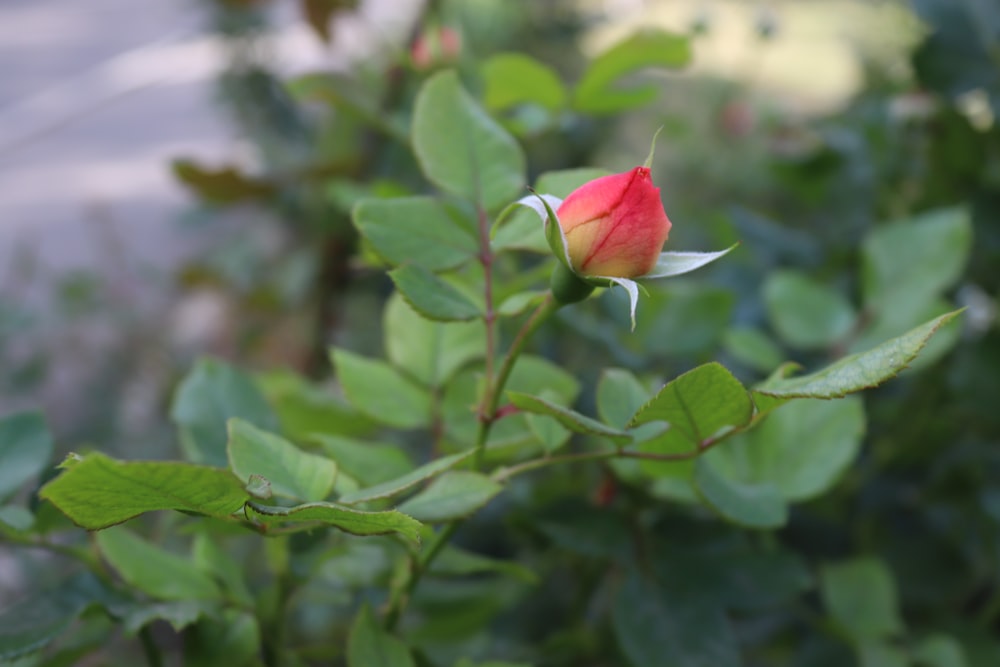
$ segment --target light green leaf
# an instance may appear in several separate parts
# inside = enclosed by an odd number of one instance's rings
[[[808,375],[788,378],[777,374],[755,388],[755,393],[777,398],[838,398],[850,393],[877,386],[895,376],[912,361],[940,327],[958,315],[958,310],[930,321],[896,338],[890,340],[869,351],[848,356],[841,359],[825,368]]]
[[[605,423],[618,428],[625,428],[639,409],[650,399],[649,390],[630,372],[623,369],[612,368],[603,370],[597,388],[597,408],[599,416]]]
[[[202,359],[179,385],[173,399],[170,414],[179,431],[185,457],[193,462],[222,467],[228,465],[226,450],[227,439],[226,423],[229,418],[238,417],[266,430],[277,430],[278,424],[273,412],[251,378],[240,370],[215,359]]]
[[[431,320],[443,322],[470,320],[482,316],[482,310],[461,292],[426,269],[415,265],[405,265],[389,272],[390,277],[407,303],[421,315]]]
[[[848,468],[860,449],[865,428],[865,415],[861,397],[851,396],[835,401],[811,400],[796,401],[769,415],[757,427],[713,449],[705,454],[721,476],[743,483],[756,485],[769,484],[775,487],[787,502],[802,501],[818,496],[832,486]]]
[[[247,517],[258,523],[266,525],[322,524],[332,526],[349,533],[364,536],[397,533],[415,542],[419,542],[421,525],[418,521],[397,511],[363,511],[337,504],[321,502],[304,504],[292,507],[270,507],[253,502],[246,505]]]
[[[249,482],[251,475],[260,475],[270,483],[271,492],[275,495],[293,499],[310,501],[321,500],[331,492],[337,473],[337,466],[335,462],[325,457],[305,452],[278,436],[261,430],[240,419],[231,419],[228,425],[229,434],[228,453],[231,469],[243,482]]]
[[[960,278],[967,261],[972,241],[972,228],[967,209],[961,208],[949,208],[928,212],[909,220],[900,221],[877,228],[866,239],[863,245],[863,287],[866,306],[876,312],[895,301],[921,301],[937,296]]]
[[[394,496],[418,484],[458,465],[472,456],[474,451],[471,450],[439,458],[415,469],[408,473],[397,478],[342,496],[340,502],[346,504],[355,504]]]
[[[525,157],[518,143],[483,110],[476,103],[462,87],[455,72],[446,70],[433,76],[424,83],[415,102],[412,133],[413,147],[421,169],[428,179],[443,190],[472,202],[478,202],[487,211],[495,211],[518,197],[524,186]]]
[[[351,406],[344,397],[334,394],[331,388],[313,384],[292,371],[272,371],[257,376],[256,381],[276,412],[282,427],[281,431],[285,436],[294,440],[301,440],[314,433],[325,433],[349,436],[363,436],[377,428],[376,423]]]
[[[0,501],[10,495],[45,469],[53,453],[53,440],[42,415],[35,412],[20,412],[3,417],[0,421]]]
[[[577,110],[585,113],[609,115],[653,101],[660,89],[660,85],[650,84],[626,88],[613,85],[627,74],[649,67],[679,68],[691,61],[691,50],[687,37],[653,29],[647,29],[636,33],[617,44],[593,60],[577,85],[574,96],[574,105]]]
[[[781,349],[769,338],[762,332],[757,329],[748,327],[740,327],[727,330],[724,334],[722,342],[726,352],[742,363],[757,371],[766,372],[772,371],[781,364],[784,359]]]
[[[470,515],[484,506],[503,489],[501,485],[486,475],[469,471],[449,471],[434,480],[428,487],[399,506],[399,510],[423,522],[436,523],[458,519]]]
[[[71,457],[63,466],[67,469],[40,490],[40,497],[51,502],[79,526],[89,530],[99,530],[125,521],[146,512],[160,510],[176,510],[197,513],[220,518],[228,518],[242,507],[248,496],[239,479],[228,470],[177,462],[126,462],[116,460],[95,452],[79,460]]]
[[[520,104],[533,103],[555,112],[565,105],[567,94],[557,74],[549,67],[529,56],[519,53],[501,53],[491,57],[482,65],[482,74],[485,86],[484,105],[489,109],[495,111],[503,111]]]
[[[855,643],[862,644],[894,636],[903,631],[903,624],[900,618],[895,584],[889,569],[882,561],[874,558],[858,558],[822,567],[820,573],[820,585],[823,602],[829,614]]]
[[[778,334],[790,345],[804,349],[822,349],[831,346],[844,339],[854,328],[857,316],[851,304],[839,291],[817,282],[797,271],[786,270],[772,273],[765,282],[763,296],[770,320]]]
[[[548,392],[565,404],[572,404],[576,399],[580,391],[580,384],[576,377],[561,367],[544,358],[533,355],[522,355],[515,366],[507,385],[510,390],[538,395]]]
[[[363,485],[374,485],[403,475],[413,469],[413,464],[408,454],[402,449],[395,445],[358,441],[336,436],[316,434],[308,439],[319,445],[337,464],[341,473],[346,473]]]
[[[696,489],[704,501],[724,518],[744,527],[764,529],[781,527],[787,521],[788,509],[778,489],[771,483],[748,484],[720,474],[708,457],[702,456],[696,461],[694,481]]]
[[[387,357],[396,367],[406,371],[415,379],[430,387],[440,387],[450,379],[454,373],[471,361],[482,357],[485,353],[485,329],[482,321],[445,323],[433,322],[419,315],[398,293],[394,293],[385,306],[383,331]]]
[[[356,204],[352,216],[355,226],[380,257],[392,265],[415,264],[432,271],[438,271],[458,267],[479,253],[479,241],[472,224],[458,209],[432,197],[396,197],[383,199],[366,199]]]
[[[401,429],[411,429],[428,426],[431,416],[431,399],[428,392],[384,362],[359,356],[342,349],[333,349],[332,356],[338,379],[348,400],[359,410],[378,422]]]
[[[0,614],[0,661],[14,660],[43,648],[66,631],[77,617],[94,606],[105,606],[119,601],[116,595],[91,573],[85,572],[63,581],[51,590],[24,597],[12,606],[7,606]]]
[[[536,396],[519,392],[508,391],[507,394],[512,403],[521,410],[532,413],[552,417],[565,427],[575,432],[605,438],[619,446],[628,444],[632,442],[632,436],[624,431],[610,427],[579,413]]]
[[[652,422],[666,422],[671,426],[666,432],[643,443],[639,447],[641,451],[664,453],[692,452],[732,431],[746,426],[752,417],[753,405],[746,390],[734,376],[720,364],[714,362],[696,368],[676,378],[664,387],[636,413],[629,424],[629,428]],[[678,466],[674,464],[643,462],[643,469],[651,473],[677,474]]]
[[[123,527],[117,527],[96,533],[96,543],[103,556],[118,572],[129,585],[157,599],[168,600],[222,600],[221,592],[213,578],[195,567],[189,559],[176,555],[150,543]]]
[[[347,645],[347,667],[416,667],[408,648],[399,639],[385,631],[368,606],[364,605],[356,616],[349,633]]]

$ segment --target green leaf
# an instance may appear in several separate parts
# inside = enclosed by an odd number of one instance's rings
[[[501,560],[484,556],[467,551],[454,546],[446,546],[432,562],[429,572],[437,576],[447,575],[463,577],[476,574],[491,573],[506,575],[529,584],[538,583],[539,579],[538,575],[530,569],[514,561]]]
[[[10,495],[45,469],[53,453],[53,440],[42,415],[35,412],[20,412],[3,417],[0,421],[0,501]]]
[[[726,352],[742,363],[755,370],[767,373],[773,370],[781,364],[784,359],[781,349],[769,338],[762,332],[756,329],[747,327],[728,329],[724,334],[722,342]]]
[[[433,76],[424,83],[415,102],[412,133],[414,150],[422,171],[429,180],[446,192],[479,204],[487,211],[497,210],[518,197],[524,186],[525,159],[521,148],[511,136],[477,105],[462,87],[455,72],[445,71]]]
[[[116,460],[95,452],[79,460],[71,456],[63,466],[67,469],[40,490],[40,497],[51,502],[79,526],[89,530],[99,530],[125,521],[146,512],[160,510],[178,510],[222,518],[229,518],[242,507],[248,496],[239,479],[228,470],[195,465],[181,462],[126,462]]]
[[[31,511],[24,507],[13,505],[0,506],[0,532],[6,532],[10,531],[15,533],[29,531],[34,526],[35,518]]]
[[[341,437],[315,434],[308,439],[319,445],[337,464],[340,470],[354,478],[363,485],[370,486],[401,476],[413,469],[413,464],[408,454],[402,449],[394,445],[357,441]]]
[[[224,549],[217,536],[206,529],[196,534],[192,547],[192,560],[198,569],[213,577],[220,583],[230,599],[238,604],[248,607],[254,606],[254,599],[244,579],[242,564]]]
[[[491,57],[482,65],[482,74],[485,86],[484,103],[487,108],[493,111],[503,111],[521,104],[532,103],[555,112],[565,105],[567,94],[557,74],[549,67],[529,56],[519,53],[501,53]]]
[[[394,496],[420,483],[454,467],[468,459],[474,452],[470,450],[439,458],[415,469],[406,474],[394,479],[342,496],[340,502],[346,504],[355,504]]]
[[[380,257],[392,265],[415,264],[432,271],[438,271],[458,267],[479,253],[479,241],[472,224],[454,207],[432,197],[396,197],[383,199],[366,199],[356,204],[352,216],[355,226]]]
[[[470,320],[482,316],[482,310],[461,292],[426,269],[416,265],[405,265],[389,272],[389,275],[404,298],[417,312],[428,319],[443,322]]]
[[[787,270],[772,273],[765,282],[763,296],[770,320],[778,334],[790,345],[804,349],[821,349],[829,347],[844,339],[854,328],[857,316],[849,301],[839,292],[796,271]]]
[[[868,351],[845,357],[823,369],[807,375],[788,378],[776,374],[755,388],[755,393],[778,398],[839,398],[851,393],[877,386],[894,377],[914,359],[938,329],[958,315],[959,311],[954,311],[930,321],[896,338],[890,340]]]
[[[948,208],[925,213],[917,217],[883,226],[872,232],[865,241],[863,247],[863,287],[866,306],[876,312],[887,305],[900,301],[922,301],[938,295],[957,281],[962,275],[972,245],[972,230],[968,212],[963,208]]]
[[[691,59],[691,50],[687,37],[653,29],[647,29],[636,33],[615,45],[592,61],[575,89],[574,105],[577,110],[586,113],[608,115],[645,104],[655,99],[661,88],[657,83],[626,88],[613,85],[626,75],[648,67],[678,68],[687,65]]]
[[[907,655],[900,649],[888,643],[873,642],[864,644],[858,647],[859,667],[910,667],[911,663]]]
[[[213,578],[193,566],[191,560],[171,553],[151,544],[122,526],[98,532],[95,539],[104,559],[116,569],[126,583],[156,599],[169,600],[222,600],[221,592]]]
[[[178,428],[185,456],[192,462],[222,467],[228,465],[226,450],[227,439],[226,423],[229,418],[238,417],[266,430],[277,430],[277,421],[270,407],[250,377],[230,365],[211,359],[202,359],[177,387],[171,407],[170,416]]]
[[[448,471],[435,480],[425,489],[399,506],[399,510],[423,522],[436,523],[458,519],[470,515],[484,506],[503,489],[501,485],[484,474],[468,471]]]
[[[257,383],[275,410],[282,427],[282,434],[294,440],[302,440],[314,433],[324,433],[348,436],[360,436],[368,434],[378,426],[372,420],[358,411],[341,396],[335,394],[327,388],[312,384],[292,371],[274,371],[256,376]]]
[[[706,453],[705,458],[709,459],[720,475],[741,483],[773,485],[787,502],[804,501],[819,495],[831,487],[849,467],[860,449],[866,425],[862,399],[853,396],[833,401],[812,400],[796,401],[771,414],[757,427]]]
[[[217,605],[211,602],[200,600],[185,599],[160,602],[140,602],[115,606],[112,610],[114,614],[120,621],[125,632],[129,634],[134,634],[144,627],[157,620],[161,620],[170,624],[175,632],[180,632],[195,623],[201,618],[218,613]]]
[[[599,422],[567,408],[558,405],[539,397],[519,392],[508,391],[507,395],[513,404],[523,411],[541,415],[546,415],[555,419],[566,428],[577,433],[598,436],[609,440],[620,446],[632,443],[632,436],[624,431],[607,426]]]
[[[406,646],[398,639],[384,630],[369,607],[365,604],[357,614],[351,628],[347,643],[347,667],[415,667],[415,663]]]
[[[612,611],[613,628],[619,645],[629,664],[635,667],[737,667],[741,664],[735,638],[722,609],[708,598],[688,595],[680,596],[655,581],[644,578],[640,569],[635,567],[629,569],[624,582],[617,594]]]
[[[250,612],[227,608],[219,619],[204,619],[188,630],[185,635],[183,663],[185,667],[216,667],[223,664],[229,667],[246,667],[259,665],[259,657],[261,650],[261,631],[255,616]]]
[[[415,542],[419,542],[421,523],[397,511],[363,511],[337,504],[321,502],[304,504],[292,507],[271,507],[252,502],[246,505],[247,517],[263,525],[321,524],[333,526],[348,533],[361,536],[379,535],[397,533]]]
[[[271,492],[276,495],[299,500],[313,501],[325,498],[331,492],[337,473],[337,466],[335,462],[325,457],[305,452],[278,436],[261,430],[240,419],[231,419],[228,426],[229,434],[228,455],[231,469],[243,482],[249,482],[251,475],[260,475],[270,483]]]
[[[400,429],[414,429],[429,425],[431,417],[431,399],[429,393],[404,376],[395,369],[383,362],[362,357],[341,349],[333,349],[332,357],[339,381],[348,400],[359,410],[378,422]]]
[[[890,571],[882,561],[874,558],[859,558],[825,566],[820,569],[820,585],[823,602],[829,614],[855,643],[861,644],[894,636],[903,631],[903,624],[899,614],[896,588]]]
[[[788,509],[778,489],[771,483],[748,484],[721,474],[707,456],[702,456],[696,462],[694,480],[696,489],[704,501],[724,518],[744,527],[764,529],[780,527],[786,523],[788,516]]]
[[[952,637],[944,634],[934,634],[924,638],[912,649],[916,667],[966,667],[967,663],[966,656],[961,644]]]
[[[430,387],[441,387],[462,367],[485,354],[485,328],[481,321],[462,323],[457,322],[445,324],[430,321],[419,315],[399,294],[392,294],[385,308],[383,332],[387,357],[396,367],[406,371],[415,379]]]
[[[85,572],[63,581],[53,589],[24,598],[0,612],[0,661],[14,660],[43,648],[66,631],[77,617],[96,605],[106,606],[119,600],[111,591],[91,573]]]
[[[619,428],[625,428],[639,409],[649,400],[649,389],[630,372],[624,369],[608,368],[602,372],[597,388],[597,409],[601,420],[610,425]]]
[[[696,368],[676,378],[664,387],[634,415],[629,424],[630,428],[652,422],[666,422],[671,426],[666,432],[641,444],[640,451],[663,453],[692,452],[736,429],[740,429],[748,424],[753,412],[753,405],[746,390],[734,376],[720,364],[714,362]],[[643,469],[651,472],[664,471],[671,474],[676,472],[677,465],[643,462]]]

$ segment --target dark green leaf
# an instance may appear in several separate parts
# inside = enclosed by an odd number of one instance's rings
[[[228,667],[246,667],[259,665],[261,633],[256,617],[250,612],[228,608],[219,619],[204,619],[198,623],[185,634],[183,667],[217,667],[224,664]]]
[[[281,424],[283,434],[296,441],[304,439],[315,433],[323,433],[350,436],[360,436],[368,434],[377,427],[374,421],[359,412],[342,397],[327,388],[309,383],[302,377],[290,371],[274,371],[257,376],[257,382],[276,412]]]
[[[99,530],[125,521],[146,512],[170,509],[197,513],[227,519],[242,507],[248,496],[240,480],[228,470],[177,462],[127,462],[115,460],[95,452],[81,459],[71,456],[64,465],[65,470],[41,489],[39,496],[50,501],[78,525],[89,530]]]
[[[502,560],[492,558],[466,551],[454,546],[449,546],[442,550],[440,554],[432,563],[430,572],[436,575],[466,576],[485,573],[503,574],[530,584],[538,583],[539,577],[530,569],[514,561]]]
[[[414,150],[422,170],[429,180],[447,192],[479,204],[488,211],[496,210],[519,197],[524,185],[525,159],[521,148],[511,136],[481,109],[462,87],[455,72],[445,71],[432,76],[422,87],[415,102],[412,133]]]
[[[482,310],[460,291],[426,269],[416,265],[405,265],[389,272],[389,275],[408,304],[421,315],[431,320],[445,322],[469,320],[482,316]]]
[[[0,420],[0,501],[10,495],[24,484],[36,476],[48,465],[53,452],[53,440],[42,415],[35,412],[22,412],[9,415]]]
[[[401,429],[413,429],[428,425],[431,417],[431,400],[428,392],[383,362],[362,357],[341,349],[333,349],[332,356],[338,379],[349,401],[359,410],[378,422]]]
[[[944,634],[935,634],[923,638],[915,647],[913,651],[916,667],[964,667],[968,664],[961,644],[952,637]]]
[[[423,522],[437,523],[466,517],[484,506],[503,489],[501,485],[485,475],[470,471],[449,471],[434,480],[428,487],[399,506],[399,510]]]
[[[133,634],[154,621],[162,620],[170,624],[175,632],[180,632],[200,619],[218,613],[218,605],[204,600],[183,599],[161,602],[140,602],[117,605],[111,609],[114,615],[119,618],[126,633]]]
[[[346,438],[315,434],[308,439],[319,445],[337,464],[340,470],[347,473],[363,485],[370,486],[401,476],[413,469],[413,464],[408,454],[399,446],[351,440]]]
[[[457,210],[432,197],[398,197],[386,199],[369,199],[361,201],[353,210],[353,223],[379,256],[392,265],[412,263],[432,271],[438,271],[462,265],[479,252],[479,243],[472,227]]]
[[[600,114],[612,114],[648,103],[655,98],[660,89],[659,85],[651,84],[625,88],[613,85],[626,75],[648,67],[680,68],[691,60],[691,50],[687,37],[653,29],[647,29],[636,33],[620,42],[593,60],[575,89],[574,104],[576,109],[585,113]]]
[[[887,566],[880,560],[873,558],[858,558],[853,560],[824,566],[820,572],[821,591],[824,604],[829,614],[848,635],[852,640],[859,644],[887,638],[898,634],[904,629],[899,613],[895,583]]]
[[[228,454],[231,469],[243,482],[249,482],[251,475],[259,475],[267,480],[274,495],[306,501],[323,500],[331,492],[337,473],[337,465],[328,458],[305,452],[278,436],[261,430],[240,419],[232,419],[229,423],[229,435]]]
[[[347,667],[416,667],[413,659],[405,645],[398,639],[384,630],[369,607],[365,604],[356,616],[348,637],[347,648]]]
[[[233,417],[242,418],[265,430],[277,430],[277,421],[270,407],[250,377],[232,366],[213,359],[202,359],[177,387],[171,407],[171,417],[178,428],[185,456],[193,462],[222,467],[228,465],[226,450],[227,439],[226,422]]]
[[[75,619],[91,607],[98,605],[107,606],[120,600],[91,573],[82,573],[62,582],[54,589],[19,600],[13,605],[5,605],[0,615],[0,660],[12,660],[41,649],[67,630]]]
[[[735,639],[722,609],[706,598],[694,596],[680,597],[673,595],[656,582],[645,579],[638,568],[632,568],[615,598],[612,616],[615,635],[623,653],[633,667],[738,667],[741,663]]]

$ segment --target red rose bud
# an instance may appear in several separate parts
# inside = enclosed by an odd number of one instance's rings
[[[461,51],[461,37],[455,29],[445,26],[426,29],[414,42],[411,49],[411,59],[415,68],[419,70],[427,70],[437,66],[453,63],[458,59]]]
[[[605,176],[589,182],[574,191],[562,202],[556,213],[566,239],[570,261],[575,272],[582,276],[598,276],[624,278],[635,278],[651,272],[656,264],[671,227],[659,196],[659,188],[653,186],[649,167],[640,166],[626,173]]]

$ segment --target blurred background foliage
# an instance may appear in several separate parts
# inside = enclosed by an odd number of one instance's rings
[[[968,309],[900,379],[826,413],[809,403],[766,425],[797,446],[772,463],[719,455],[717,465],[751,480],[769,465],[795,469],[798,458],[825,457],[821,473],[804,471],[784,493],[798,501],[785,528],[767,532],[734,528],[687,504],[668,478],[648,489],[630,486],[626,467],[572,467],[513,482],[508,492],[460,530],[457,545],[504,561],[496,573],[460,580],[448,575],[477,570],[456,553],[419,593],[403,635],[421,647],[421,664],[449,665],[464,655],[500,656],[539,665],[731,665],[993,667],[1000,662],[1000,168],[1000,7],[988,0],[709,2],[438,0],[421,7],[409,35],[368,46],[344,67],[286,78],[276,72],[266,45],[269,3],[262,0],[203,0],[208,30],[223,36],[229,65],[218,81],[218,101],[248,148],[241,163],[209,164],[179,155],[171,168],[193,197],[185,225],[218,226],[218,242],[154,286],[177,300],[156,319],[136,318],[119,284],[92,274],[60,276],[44,306],[25,296],[34,275],[30,259],[4,269],[15,278],[0,304],[0,390],[9,408],[35,405],[54,375],[49,350],[73,345],[78,331],[109,328],[118,345],[112,358],[81,360],[89,369],[73,407],[47,406],[61,453],[85,443],[133,458],[177,457],[175,429],[198,426],[172,399],[178,385],[251,386],[230,412],[298,438],[327,427],[344,436],[371,437],[374,424],[348,406],[330,376],[329,346],[381,357],[384,304],[392,289],[374,254],[359,241],[349,214],[359,198],[427,192],[407,143],[413,99],[422,81],[440,67],[455,67],[478,99],[526,147],[531,183],[545,171],[579,167],[630,168],[640,160],[655,128],[664,126],[653,172],[674,225],[670,248],[711,249],[739,240],[741,249],[704,275],[651,285],[634,335],[623,320],[624,300],[612,292],[564,311],[538,338],[538,351],[579,380],[580,411],[596,413],[601,368],[623,367],[649,387],[717,358],[745,382],[760,381],[787,359],[809,367],[869,348],[957,305]],[[346,633],[351,601],[392,577],[393,544],[342,538],[334,543],[297,535],[280,564],[256,562],[253,544],[228,539],[252,581],[269,569],[298,582],[283,630],[327,660],[320,638],[332,627]],[[316,40],[336,39],[329,22],[356,10],[349,0],[302,0]],[[48,664],[73,664],[75,651],[101,643],[103,618],[86,616]],[[198,622],[184,632],[188,648],[224,627],[236,647],[254,644],[236,616]],[[51,580],[58,555],[38,564],[4,549],[3,557],[27,580]],[[663,590],[650,590],[630,565],[635,539],[659,577]],[[639,40],[610,60],[605,74],[587,65],[632,34]],[[634,33],[636,26],[672,25],[678,36],[664,40]],[[184,523],[176,516],[152,525],[157,536]],[[415,460],[427,455],[426,442],[408,442]],[[854,67],[828,45],[847,43]],[[631,88],[607,88],[624,73]],[[536,263],[518,265],[529,281]]]

